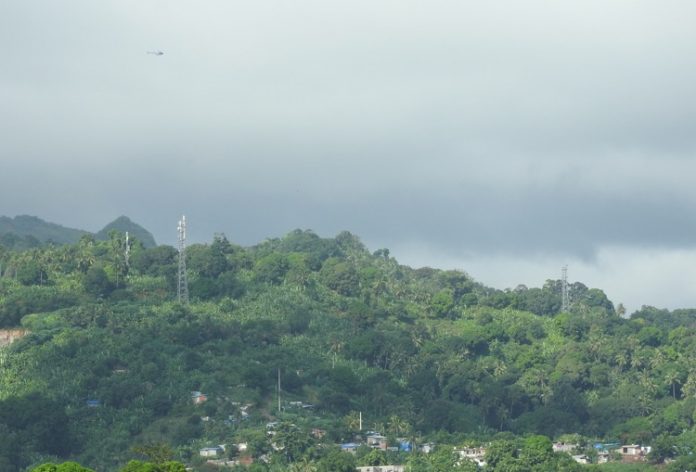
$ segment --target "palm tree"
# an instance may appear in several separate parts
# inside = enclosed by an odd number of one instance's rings
[[[344,423],[350,431],[359,431],[361,422],[360,417],[360,413],[356,411],[350,411],[343,419]]]
[[[292,463],[289,468],[290,472],[316,472],[317,468],[312,462],[308,460],[305,456],[301,461]]]
[[[337,338],[332,338],[330,346],[328,353],[332,355],[332,369],[335,368],[338,353],[343,349],[344,343],[343,341]]]
[[[683,385],[682,393],[684,397],[696,397],[696,371],[693,371],[688,374],[687,381]]]
[[[673,398],[676,399],[676,386],[681,384],[681,379],[678,371],[674,369],[671,369],[666,372],[665,377],[665,381],[671,388]]]
[[[387,428],[390,433],[397,435],[401,435],[406,434],[411,430],[409,423],[397,415],[392,415],[388,420]]]

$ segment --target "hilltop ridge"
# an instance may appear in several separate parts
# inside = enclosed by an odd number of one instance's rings
[[[37,247],[47,244],[63,245],[77,243],[82,236],[91,234],[98,240],[108,240],[108,234],[112,229],[121,232],[128,232],[141,242],[144,246],[149,248],[157,245],[155,240],[151,233],[125,216],[120,216],[96,233],[92,233],[86,230],[67,227],[51,222],[46,221],[36,216],[28,215],[18,215],[13,218],[6,216],[0,216],[0,244],[8,249],[21,250]]]

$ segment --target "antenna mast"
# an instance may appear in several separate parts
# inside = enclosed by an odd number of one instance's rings
[[[189,300],[187,277],[185,251],[186,229],[186,220],[184,215],[178,224],[178,247],[179,255],[177,296],[177,300],[181,303],[188,304]]]
[[[130,232],[126,231],[125,236],[125,243],[124,260],[127,273],[129,269],[130,245],[129,238],[129,233]]]
[[[569,290],[567,278],[567,265],[562,266],[562,280],[561,291],[562,301],[561,312],[568,313],[570,308],[570,303]]]
[[[281,410],[281,385],[280,368],[278,368],[277,371],[277,382],[278,402],[278,411],[280,414]]]

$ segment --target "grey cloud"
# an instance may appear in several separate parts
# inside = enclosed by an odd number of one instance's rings
[[[373,246],[427,244],[454,258],[477,254],[535,258],[542,254],[570,255],[590,262],[605,245],[654,248],[693,248],[695,195],[690,178],[696,171],[696,96],[691,92],[696,78],[696,32],[691,24],[696,8],[692,2],[617,1],[555,2],[546,1],[469,3],[456,1],[414,2],[325,1],[207,2],[198,6],[182,1],[79,1],[64,3],[10,0],[0,5],[0,104],[1,214],[31,213],[68,225],[95,229],[124,212],[154,231],[161,242],[174,241],[174,223],[181,211],[190,215],[192,239],[207,240],[220,230],[245,245],[303,226],[327,235],[349,228]],[[147,49],[163,49],[164,57],[145,55]]]

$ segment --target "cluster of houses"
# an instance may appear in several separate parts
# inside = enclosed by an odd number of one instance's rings
[[[651,450],[651,446],[643,446],[635,444],[623,445],[619,443],[594,443],[593,448],[596,452],[596,463],[606,463],[611,461],[612,457],[619,457],[622,462],[630,463],[633,462],[642,462],[647,460],[647,456]],[[591,463],[591,458],[586,454],[578,453],[581,449],[578,444],[557,442],[553,444],[553,452],[565,452],[572,456],[575,461],[582,464],[587,464]]]
[[[622,462],[643,462],[652,449],[648,446],[643,446],[635,444],[623,445],[616,443],[598,443],[593,446],[597,453],[597,463],[605,463],[610,461],[612,454],[620,457]],[[346,452],[353,453],[363,444],[374,449],[393,451],[412,452],[414,446],[406,439],[397,439],[399,446],[389,446],[386,437],[376,432],[368,432],[363,443],[354,442],[341,444],[341,449]],[[217,459],[225,454],[225,445],[207,447],[200,450],[200,456],[209,459],[207,462],[212,465],[225,466],[248,465],[252,463],[254,459],[244,454],[247,449],[247,443],[234,444],[237,451],[242,453],[238,459]],[[463,460],[472,461],[480,467],[485,467],[486,446],[471,447],[455,448],[455,452]],[[586,454],[577,454],[581,449],[578,444],[558,442],[553,444],[553,452],[562,452],[571,455],[576,462],[583,464],[590,464],[590,457]],[[356,468],[358,472],[405,472],[405,465],[383,465],[381,466],[365,466]],[[427,443],[416,447],[420,452],[429,453],[434,450],[435,444]],[[312,432],[313,436],[321,439],[327,432],[315,428]],[[272,437],[277,422],[267,423],[267,432]]]
[[[371,431],[366,433],[365,441],[365,445],[372,448],[386,451],[403,452],[412,452],[413,447],[410,441],[405,438],[397,438],[398,445],[389,446],[387,437],[377,432]],[[355,453],[359,447],[364,444],[360,442],[347,442],[339,445],[344,452]],[[430,451],[429,447],[427,452]]]
[[[618,443],[597,443],[593,445],[594,461],[587,453],[582,453],[582,449],[578,444],[559,442],[554,442],[552,451],[570,454],[577,463],[588,464],[592,462],[605,463],[618,458],[623,462],[640,462],[646,460],[652,448],[635,444],[622,445]],[[433,451],[436,446],[432,443],[426,443],[415,446],[407,438],[397,438],[396,443],[390,444],[386,436],[374,431],[368,431],[364,437],[364,441],[348,442],[338,445],[345,452],[354,454],[362,445],[379,450],[397,452],[411,452],[415,450],[427,454]],[[245,453],[248,447],[246,443],[233,444],[236,451],[240,453],[236,459],[225,459],[226,445],[216,445],[200,449],[199,455],[212,465],[225,466],[250,465],[255,459]],[[455,453],[463,460],[474,462],[480,467],[485,467],[486,446],[455,448]],[[357,467],[358,472],[406,472],[403,465],[384,465]],[[232,402],[232,405],[239,409],[239,416],[243,419],[248,419],[253,405],[249,403]],[[208,401],[208,396],[200,391],[195,391],[190,393],[192,402],[197,405]],[[309,410],[313,409],[314,405],[300,401],[290,401],[287,406],[294,409]],[[279,422],[268,422],[266,426],[267,435],[271,437],[275,435],[275,429]],[[325,430],[314,428],[310,433],[317,439],[322,439],[326,434]],[[88,407],[100,406],[95,400],[88,400]],[[225,422],[230,424],[236,420],[231,414]],[[202,421],[211,421],[210,417],[201,417]],[[269,459],[260,456],[258,460]]]

